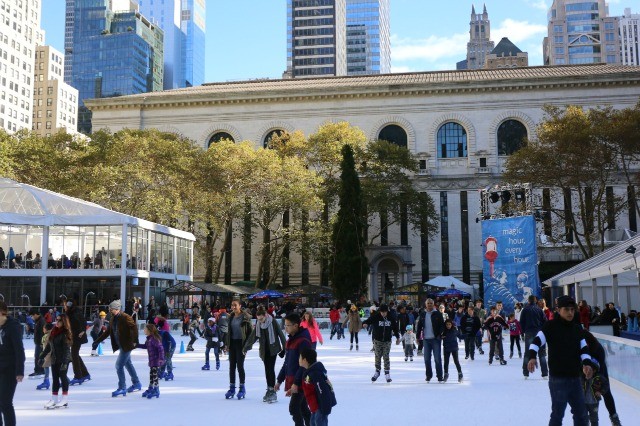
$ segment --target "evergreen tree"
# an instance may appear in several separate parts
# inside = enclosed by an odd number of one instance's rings
[[[359,178],[356,172],[353,151],[350,145],[346,144],[342,149],[341,176],[339,194],[339,209],[333,225],[332,240],[332,252],[330,269],[331,279],[335,297],[339,300],[345,300],[359,296],[364,293],[369,270],[368,261],[364,253],[365,242],[364,237],[364,232],[366,224]]]

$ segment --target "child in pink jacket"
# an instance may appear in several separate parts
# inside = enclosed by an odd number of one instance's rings
[[[302,320],[300,326],[308,330],[311,337],[312,347],[315,351],[318,340],[322,346],[323,342],[323,338],[321,333],[317,322],[314,318],[311,312],[307,311],[303,314]]]

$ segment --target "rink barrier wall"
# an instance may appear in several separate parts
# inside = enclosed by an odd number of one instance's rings
[[[640,370],[637,366],[640,359],[640,341],[639,341],[601,334],[593,332],[593,334],[603,346],[606,352],[606,360],[609,377],[617,380],[639,391],[640,391]]]

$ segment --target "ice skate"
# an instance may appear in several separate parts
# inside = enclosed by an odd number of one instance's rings
[[[210,369],[210,365],[207,363],[205,364],[201,367],[201,370],[205,371],[209,371]]]
[[[140,391],[141,389],[141,384],[139,383],[135,384],[133,384],[127,389],[127,393],[131,393],[136,391]]]
[[[116,397],[121,395],[122,396],[126,396],[127,394],[127,390],[123,388],[120,388],[112,392],[112,397]]]
[[[53,409],[58,402],[58,396],[53,394],[51,398],[44,406],[45,409]]]
[[[385,378],[388,384],[389,383],[392,381],[392,380],[390,376],[390,375],[389,371],[385,371]]]
[[[458,383],[461,383],[463,380],[463,375],[464,374],[460,373],[458,375]]]
[[[444,375],[443,381],[446,382],[448,381],[449,375],[450,374],[446,373]]]
[[[147,399],[151,399],[155,397],[155,398],[159,398],[160,394],[159,387],[153,387],[155,388],[151,388],[149,392],[146,396]]]
[[[376,370],[374,374],[371,378],[372,382],[374,382],[378,379],[380,375],[380,371],[378,370]]]
[[[42,383],[36,386],[36,389],[39,390],[48,390],[50,386],[50,382],[48,378],[45,378]]]
[[[167,381],[171,380],[172,381],[174,380],[174,376],[172,372],[169,372],[165,374],[164,380]]]
[[[232,399],[235,395],[235,384],[231,384],[229,389],[225,394],[225,398],[228,399]]]
[[[244,399],[246,394],[245,386],[244,384],[240,384],[239,389],[237,395],[237,399]]]
[[[55,404],[53,408],[57,409],[62,408],[68,408],[68,399],[67,395],[63,395],[59,401]]]

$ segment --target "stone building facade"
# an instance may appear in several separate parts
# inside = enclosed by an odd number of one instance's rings
[[[433,72],[292,80],[274,80],[208,84],[198,87],[89,101],[85,103],[93,111],[94,129],[107,128],[112,130],[153,128],[178,133],[195,141],[205,149],[212,141],[231,136],[235,141],[250,140],[260,147],[276,131],[300,130],[309,135],[327,121],[347,121],[360,128],[373,140],[393,129],[395,142],[406,147],[420,160],[420,170],[414,177],[416,188],[430,194],[441,217],[440,231],[431,241],[418,229],[404,223],[389,231],[386,241],[377,240],[369,250],[371,295],[378,294],[386,277],[397,287],[441,275],[452,275],[471,283],[480,283],[482,268],[481,224],[476,220],[480,209],[480,189],[500,182],[505,161],[521,141],[504,140],[503,128],[518,129],[521,135],[535,140],[536,125],[542,120],[544,104],[562,106],[573,104],[588,107],[610,105],[618,109],[635,105],[640,97],[640,68],[599,64],[590,65]],[[242,240],[237,239],[232,245],[227,282],[242,280],[246,275],[246,255],[254,279],[258,264],[254,251],[250,255],[243,250]],[[310,265],[309,276],[305,277],[299,256],[291,253],[290,285],[308,280],[311,284],[319,282],[319,265]],[[578,250],[569,247],[560,253],[540,251],[541,261],[554,260],[553,256],[574,258]],[[635,228],[636,218],[635,213],[619,217],[616,228]]]

